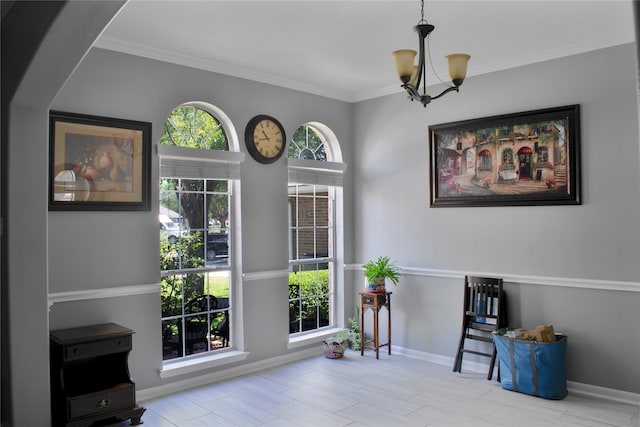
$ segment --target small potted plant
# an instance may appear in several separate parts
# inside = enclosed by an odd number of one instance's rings
[[[325,357],[332,359],[338,359],[343,357],[345,349],[344,343],[339,342],[336,336],[332,336],[323,340],[324,350]]]
[[[384,292],[386,279],[388,279],[397,285],[400,275],[399,268],[392,262],[388,256],[379,256],[376,261],[372,260],[363,265],[364,273],[367,280],[367,291]]]
[[[349,319],[350,328],[339,331],[336,336],[334,336],[327,338],[323,341],[325,353],[325,357],[335,359],[343,357],[344,351],[348,348],[354,350],[360,350],[360,332],[358,320],[354,317]]]

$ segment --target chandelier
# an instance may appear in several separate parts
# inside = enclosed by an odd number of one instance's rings
[[[419,60],[418,65],[414,65],[414,61],[417,51],[407,49],[397,50],[392,53],[395,63],[396,71],[402,83],[402,87],[407,91],[409,99],[418,101],[425,107],[433,100],[439,98],[452,91],[459,92],[459,87],[463,82],[466,76],[467,66],[470,56],[466,54],[451,54],[446,56],[448,63],[450,76],[453,87],[445,83],[448,87],[438,95],[432,97],[426,93],[425,41],[435,28],[424,19],[424,0],[421,0],[421,19],[414,28],[419,37]],[[422,93],[420,93],[420,86],[422,82]]]

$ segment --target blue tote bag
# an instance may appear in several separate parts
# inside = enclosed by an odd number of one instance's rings
[[[556,335],[556,342],[550,343],[540,343],[533,341],[519,340],[503,336],[493,335],[500,364],[500,374],[502,388],[549,399],[561,399],[567,396],[566,379],[566,358],[567,336]]]

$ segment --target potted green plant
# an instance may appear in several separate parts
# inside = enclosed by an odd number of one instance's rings
[[[354,350],[360,350],[360,328],[359,321],[354,317],[349,318],[350,327],[342,330],[337,333],[335,340],[340,343],[346,348]]]
[[[371,260],[363,265],[364,273],[367,280],[367,290],[369,291],[384,292],[386,279],[388,279],[397,285],[400,275],[399,269],[391,259],[387,256],[380,256],[375,260]]]
[[[360,328],[359,323],[356,317],[349,318],[350,327],[339,331],[336,335],[325,339],[323,341],[325,353],[325,357],[334,359],[338,358],[342,358],[344,353],[347,348],[357,351],[360,350]]]

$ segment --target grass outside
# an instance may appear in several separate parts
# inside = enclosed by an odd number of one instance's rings
[[[229,272],[207,272],[208,288],[208,294],[218,297],[229,297]]]

